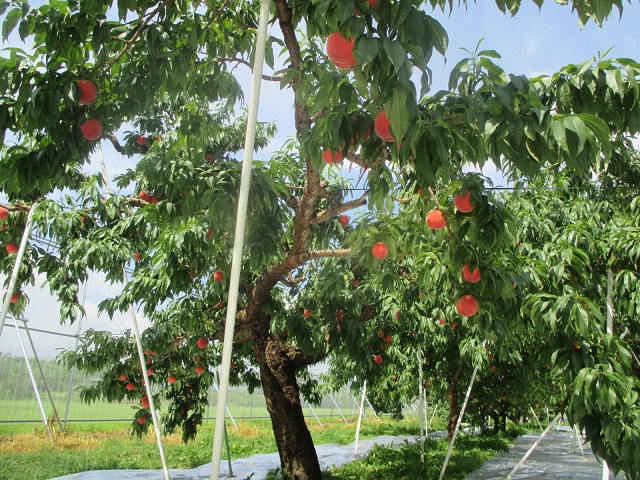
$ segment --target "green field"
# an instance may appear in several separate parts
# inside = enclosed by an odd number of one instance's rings
[[[9,355],[0,355],[0,424],[6,422],[42,422],[42,416],[22,358]],[[89,405],[80,402],[79,393],[82,386],[90,385],[96,378],[76,373],[73,381],[71,399],[69,403],[67,419],[72,422],[130,420],[133,416],[133,409],[137,408],[137,402],[126,402],[110,404],[105,402],[99,402]],[[227,404],[232,418],[269,418],[263,397],[259,390],[251,395],[244,389],[229,389]],[[45,376],[60,418],[65,418],[71,373],[62,365],[52,360],[41,362]],[[333,395],[345,418],[354,418],[357,414],[357,406],[345,389]],[[51,417],[54,412],[41,377],[35,366],[35,361],[31,360],[32,367],[36,376],[39,392],[47,417]],[[313,409],[319,417],[334,416],[340,418],[340,412],[328,396],[323,399],[321,406]],[[209,409],[206,417],[215,418],[217,394],[213,389],[210,394]],[[314,419],[313,413],[308,406],[304,411],[307,418]],[[370,414],[372,410],[367,410],[365,414]]]

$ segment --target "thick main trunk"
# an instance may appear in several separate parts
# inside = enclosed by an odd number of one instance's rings
[[[310,433],[305,422],[293,361],[287,354],[286,346],[278,340],[266,336],[254,335],[254,350],[259,364],[263,389],[267,408],[269,411],[282,467],[286,472],[290,480],[321,480],[322,475],[315,447]]]

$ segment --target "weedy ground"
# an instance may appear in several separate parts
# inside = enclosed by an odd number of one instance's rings
[[[161,465],[154,434],[139,439],[130,437],[129,425],[120,423],[98,423],[94,424],[69,424],[66,431],[55,430],[53,444],[42,426],[24,425],[0,425],[0,480],[44,480],[83,471],[105,469],[160,469]],[[379,447],[364,459],[326,473],[325,478],[329,480],[345,480],[437,478],[446,452],[447,442],[427,441],[425,463],[421,463],[419,446],[407,444],[398,449]],[[446,479],[462,479],[498,451],[507,449],[513,437],[497,436],[462,437],[458,438]],[[277,451],[269,420],[238,421],[238,430],[228,423],[230,453],[232,458],[242,458],[261,453],[268,453]],[[210,462],[214,423],[202,427],[195,441],[186,445],[182,443],[179,432],[164,438],[163,442],[169,468],[192,468]],[[349,444],[355,440],[355,422],[345,423],[341,419],[323,420],[323,427],[311,422],[309,427],[316,444],[332,443]],[[418,435],[418,425],[414,420],[395,421],[390,419],[367,419],[361,426],[361,438],[370,438],[380,435]]]

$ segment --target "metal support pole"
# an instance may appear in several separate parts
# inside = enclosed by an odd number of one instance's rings
[[[323,427],[323,425],[319,419],[316,413],[311,404],[307,402],[307,404],[309,408],[314,416],[316,420],[320,426],[321,427]]]
[[[418,360],[418,371],[419,391],[419,395],[420,409],[419,414],[420,434],[421,462],[424,463],[424,445],[425,441],[424,428],[424,420],[423,416],[424,402],[423,393],[424,395],[423,373],[422,368],[422,353],[421,348],[418,348],[417,356]]]
[[[367,404],[372,411],[375,417],[375,418],[379,420],[379,418],[375,410],[366,396],[365,395],[365,399]]]
[[[362,393],[362,397],[360,407],[360,413],[357,424],[356,433],[355,448],[355,452],[354,452],[357,456],[358,450],[358,446],[361,423],[361,422],[364,410],[364,404],[366,396],[366,381],[365,381],[363,386]]]
[[[581,454],[584,458],[584,450],[582,444],[582,436],[579,430],[578,429],[577,425],[574,425],[573,432],[573,436],[571,449],[571,453],[575,453],[575,444],[576,440],[578,445],[581,451]]]
[[[432,416],[427,426],[427,428],[430,428],[433,421],[437,412],[439,404],[436,404],[436,405],[433,412]]]
[[[241,181],[239,194],[237,215],[227,308],[221,368],[220,391],[218,398],[212,457],[211,480],[218,480],[222,446],[224,423],[218,421],[224,418],[226,404],[236,316],[243,248],[253,156],[257,123],[257,118],[264,61],[271,0],[260,0],[260,12],[256,46],[254,59],[252,85],[249,104]]]
[[[76,370],[75,362],[71,370],[69,381],[69,385],[64,416],[64,424],[66,430],[68,416],[73,388],[73,384]],[[76,333],[74,351],[77,351],[82,325],[82,316],[78,316],[77,323],[78,321],[78,327]],[[84,283],[83,301],[82,303],[84,308],[86,301],[87,294],[88,282]]]
[[[229,478],[234,476],[232,468],[231,456],[230,452],[228,436],[228,433],[226,429],[226,419],[223,419],[224,427],[225,425],[224,432],[224,438],[225,442],[228,461],[229,474]],[[237,427],[236,425],[236,429],[237,431]]]
[[[43,420],[46,430],[49,436],[50,440],[53,445],[54,439],[50,430],[47,418],[38,389],[30,364],[24,344],[21,336],[20,331],[17,320],[14,317],[14,323],[19,342],[23,355],[29,376],[33,387],[36,398]]]
[[[335,399],[332,394],[329,394],[329,396],[338,410],[345,423],[349,423],[348,422],[344,415]]]
[[[546,435],[548,434],[552,427],[561,417],[561,413],[559,413],[549,424],[548,426],[525,454],[521,460],[516,464],[512,470],[504,480],[510,480],[517,471],[524,463]]]
[[[13,269],[4,299],[0,313],[0,337],[1,337],[6,318],[11,302],[11,296],[13,295],[17,282],[17,280],[27,244],[33,228],[33,216],[38,203],[34,202],[31,206],[28,214],[26,223],[19,248],[16,257]],[[16,329],[18,329],[17,323],[15,323]]]
[[[452,451],[456,438],[459,432],[462,421],[466,408],[472,389],[476,376],[478,368],[475,367],[473,372],[465,398],[454,431],[449,447],[440,475],[439,480],[442,480],[444,476]]]
[[[165,480],[170,480],[170,476],[162,441],[162,431],[151,388],[151,383],[149,377],[145,358],[140,336],[136,313],[132,304],[129,308],[132,324],[132,329],[138,353],[138,356],[143,376],[145,389],[149,403],[149,409],[154,427],[158,449],[163,469]],[[104,180],[107,193],[110,194],[109,182],[103,153],[100,142],[98,144],[98,151]],[[123,267],[123,279],[126,284],[128,281],[128,275],[125,267]]]
[[[109,294],[104,281],[101,274],[98,273],[98,276],[102,285],[104,291],[108,298]],[[114,316],[120,328],[120,332],[124,332],[125,329],[120,321],[119,316],[115,313],[114,312]]]
[[[52,395],[50,390],[41,364],[38,356],[28,327],[27,322],[24,318],[19,318],[23,323],[26,334],[33,352],[34,357],[42,378],[43,383],[54,412],[56,419],[61,430],[65,430],[60,420],[58,412]],[[17,326],[16,320],[14,317],[14,321]]]
[[[538,417],[535,412],[533,408],[530,406],[531,411],[541,430],[545,430],[544,429],[541,424]]]
[[[607,292],[606,297],[607,307],[606,324],[607,334],[613,335],[613,304],[612,300],[613,290],[613,286],[614,274],[610,268],[607,273]],[[607,462],[603,458],[602,465],[602,480],[609,480],[609,468]]]
[[[354,413],[354,408],[359,408],[358,406],[358,402],[354,395],[349,392],[350,395],[354,402],[354,407],[352,407],[352,418]],[[362,412],[360,413],[366,420],[366,414],[363,410],[359,410]]]
[[[240,429],[239,428],[234,419],[229,409],[226,405],[226,401],[225,404],[225,409],[236,430]],[[218,394],[218,396],[220,395],[220,391],[217,383],[214,380],[213,385],[213,386]],[[219,373],[218,375],[218,379],[219,377]]]

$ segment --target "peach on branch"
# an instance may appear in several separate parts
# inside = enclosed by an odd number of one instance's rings
[[[337,67],[341,69],[349,69],[358,64],[353,55],[354,41],[353,37],[347,39],[338,32],[334,32],[328,36],[326,44],[327,55],[330,61]]]
[[[388,249],[385,243],[383,242],[378,242],[373,246],[372,251],[372,253],[374,257],[380,260],[382,260],[386,258],[388,254]]]
[[[479,306],[479,302],[474,296],[469,294],[465,294],[459,299],[456,305],[456,308],[459,314],[467,317],[471,317],[477,313]]]
[[[395,140],[394,136],[390,133],[390,121],[387,116],[384,110],[381,110],[377,115],[375,119],[374,126],[375,132],[383,141],[388,142],[394,142]]]
[[[102,125],[99,119],[89,119],[80,125],[80,130],[84,138],[89,141],[94,141],[99,139],[102,135]]]
[[[93,82],[89,80],[84,79],[78,81],[77,84],[81,92],[81,96],[79,102],[82,105],[90,105],[96,102],[98,95],[98,91],[97,87]]]
[[[478,283],[481,279],[481,272],[478,266],[472,271],[469,262],[462,267],[462,274],[463,280],[469,283]]]
[[[339,163],[343,159],[341,151],[333,151],[326,149],[327,150],[323,150],[322,155],[323,158],[327,164]]]
[[[436,230],[440,230],[446,226],[446,219],[442,211],[438,209],[434,209],[428,214],[426,218],[426,222],[429,227]]]
[[[457,209],[461,212],[465,213],[469,213],[475,209],[477,205],[471,203],[470,193],[468,190],[464,193],[460,192],[454,199],[454,203]]]

